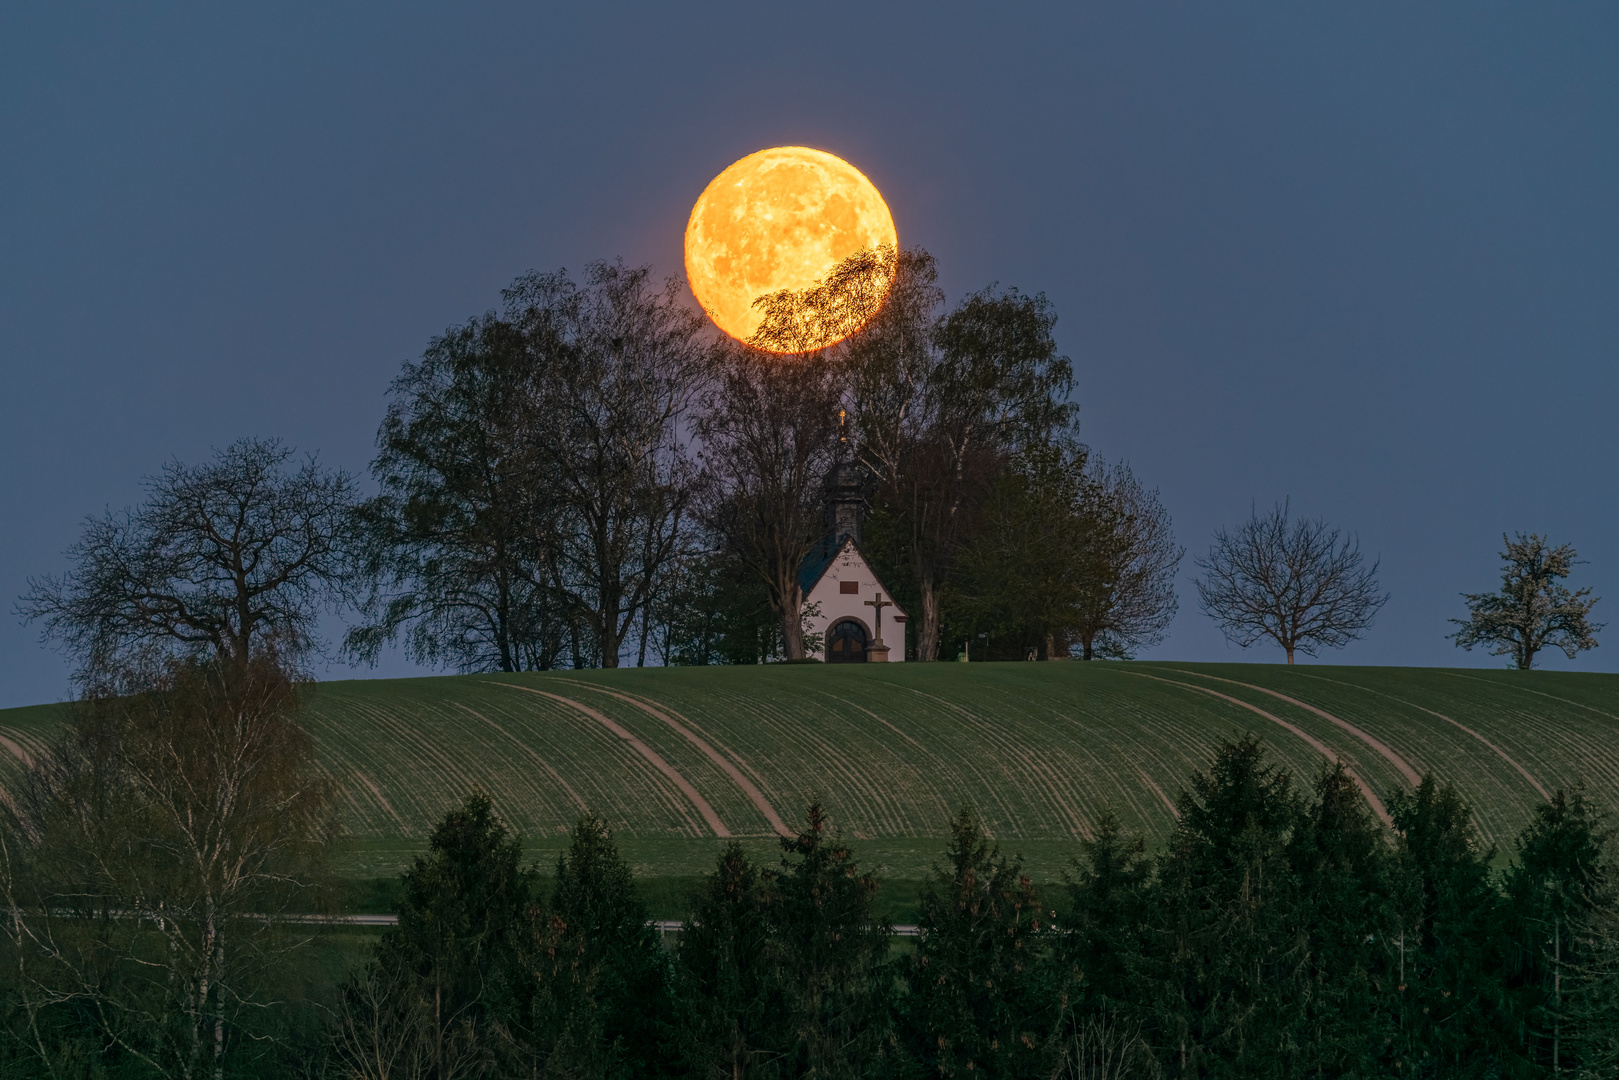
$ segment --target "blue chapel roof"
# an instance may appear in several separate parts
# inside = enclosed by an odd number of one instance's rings
[[[798,581],[802,594],[807,596],[823,576],[842,547],[845,540],[851,539],[846,535],[837,536],[828,535],[806,556],[798,571]]]

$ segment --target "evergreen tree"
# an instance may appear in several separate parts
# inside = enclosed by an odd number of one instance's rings
[[[1570,966],[1564,984],[1564,1007],[1567,1017],[1568,1051],[1578,1063],[1569,1073],[1582,1077],[1611,1077],[1619,1073],[1619,909],[1611,900],[1592,909],[1576,932],[1581,953],[1580,962]]]
[[[1387,832],[1371,812],[1353,778],[1341,762],[1322,773],[1315,784],[1315,798],[1294,831],[1288,854],[1299,886],[1296,926],[1305,946],[1300,974],[1302,983],[1296,1036],[1300,1073],[1320,1076],[1373,1075],[1392,1057],[1397,992],[1389,941],[1400,929],[1395,897],[1395,861]]]
[[[662,1025],[670,1007],[667,966],[655,931],[648,923],[647,909],[636,895],[631,874],[604,822],[587,815],[576,824],[569,848],[559,859],[548,918],[536,937],[534,1027],[548,1073],[599,1078],[662,1076],[670,1064]]]
[[[403,879],[397,925],[383,934],[372,970],[345,987],[347,1014],[373,1013],[369,1028],[395,1030],[402,1041],[414,1040],[426,1075],[441,1078],[458,1075],[472,1061],[488,1059],[500,1041],[492,1028],[522,1014],[511,998],[524,992],[524,980],[516,977],[519,944],[532,901],[530,879],[520,871],[521,844],[496,817],[489,799],[481,793],[469,796],[462,807],[447,814],[430,836],[428,857],[418,858]],[[375,1041],[380,1032],[371,1029],[358,1037]]]
[[[1501,927],[1507,912],[1489,869],[1495,850],[1480,848],[1468,806],[1452,785],[1442,787],[1429,774],[1414,793],[1395,792],[1389,807],[1398,834],[1399,890],[1402,924],[1395,939],[1398,1006],[1397,1066],[1406,1074],[1468,1076],[1493,1074],[1507,1062],[1511,1023],[1505,993]]]
[[[1141,1002],[1141,954],[1152,867],[1142,839],[1125,837],[1116,815],[1109,809],[1095,826],[1095,839],[1082,843],[1083,861],[1076,860],[1068,884],[1069,909],[1064,914],[1065,944],[1059,954],[1069,995],[1083,999],[1086,1009]]]
[[[1160,859],[1156,911],[1158,940],[1152,945],[1159,977],[1155,1019],[1160,1058],[1174,1075],[1226,1077],[1292,1076],[1298,1068],[1297,1017],[1307,944],[1297,930],[1298,884],[1287,856],[1290,842],[1304,812],[1288,773],[1267,761],[1261,744],[1251,736],[1220,746],[1210,774],[1194,773],[1191,789],[1178,799],[1179,823],[1169,851]]]
[[[780,950],[781,984],[792,1075],[824,1078],[874,1074],[893,1049],[888,1016],[893,978],[886,963],[892,927],[874,914],[873,903],[878,884],[873,876],[861,873],[850,849],[833,832],[823,806],[817,801],[808,808],[806,830],[783,841],[782,872],[771,892],[774,936]]]
[[[1571,797],[1561,790],[1539,807],[1517,843],[1517,863],[1508,876],[1508,892],[1515,910],[1521,995],[1519,1014],[1523,1021],[1526,1057],[1555,1076],[1572,1072],[1579,1059],[1567,1043],[1571,990],[1581,982],[1577,975],[1591,970],[1595,950],[1587,929],[1611,920],[1615,911],[1613,870],[1606,856],[1610,835],[1599,813],[1586,801],[1583,790],[1576,786]]]
[[[679,941],[677,974],[681,1014],[685,1021],[681,1035],[682,1057],[694,1077],[762,1077],[778,1073],[782,1051],[782,989],[778,977],[777,950],[771,936],[767,898],[768,878],[754,866],[739,842],[732,841],[720,855],[715,873],[707,878],[694,900]]]
[[[1044,920],[1039,896],[1017,857],[1009,860],[985,836],[973,810],[965,807],[952,822],[946,865],[938,868],[921,893],[920,940],[911,964],[907,1027],[913,1052],[930,1076],[1028,1077],[1037,1073],[1055,1005],[1047,967],[1041,961]]]

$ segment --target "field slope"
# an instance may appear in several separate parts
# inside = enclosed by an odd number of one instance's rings
[[[1487,841],[1505,849],[1546,793],[1582,780],[1601,805],[1619,808],[1619,676],[1544,672],[1167,663],[1058,663],[651,669],[329,682],[311,694],[306,715],[325,765],[340,785],[351,873],[391,872],[422,846],[433,821],[472,789],[484,789],[539,855],[556,850],[568,826],[588,808],[611,823],[643,873],[689,873],[705,868],[724,837],[740,837],[762,850],[798,818],[808,797],[822,797],[847,834],[892,875],[915,876],[936,854],[950,814],[965,802],[1045,875],[1057,872],[1106,807],[1129,829],[1159,840],[1173,826],[1173,800],[1193,770],[1205,767],[1218,743],[1252,731],[1287,766],[1307,778],[1332,758],[1350,766],[1376,812],[1429,771],[1461,788]],[[60,721],[60,706],[0,711],[0,757],[14,773]]]

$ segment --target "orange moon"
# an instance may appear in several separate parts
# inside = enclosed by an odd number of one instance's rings
[[[759,327],[763,316],[752,306],[756,298],[784,290],[802,291],[823,280],[838,263],[863,250],[889,245],[897,250],[897,234],[890,211],[875,186],[852,165],[831,153],[804,147],[790,146],[761,150],[730,165],[707,186],[692,209],[685,236],[685,261],[688,280],[696,298],[719,329],[745,343]]]

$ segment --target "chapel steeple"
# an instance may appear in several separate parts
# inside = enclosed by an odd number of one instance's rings
[[[865,485],[861,468],[853,461],[843,428],[845,413],[840,409],[840,429],[836,457],[825,478],[824,491],[827,530],[834,550],[841,545],[845,538],[852,538],[858,545],[861,541],[861,531],[865,510]]]

